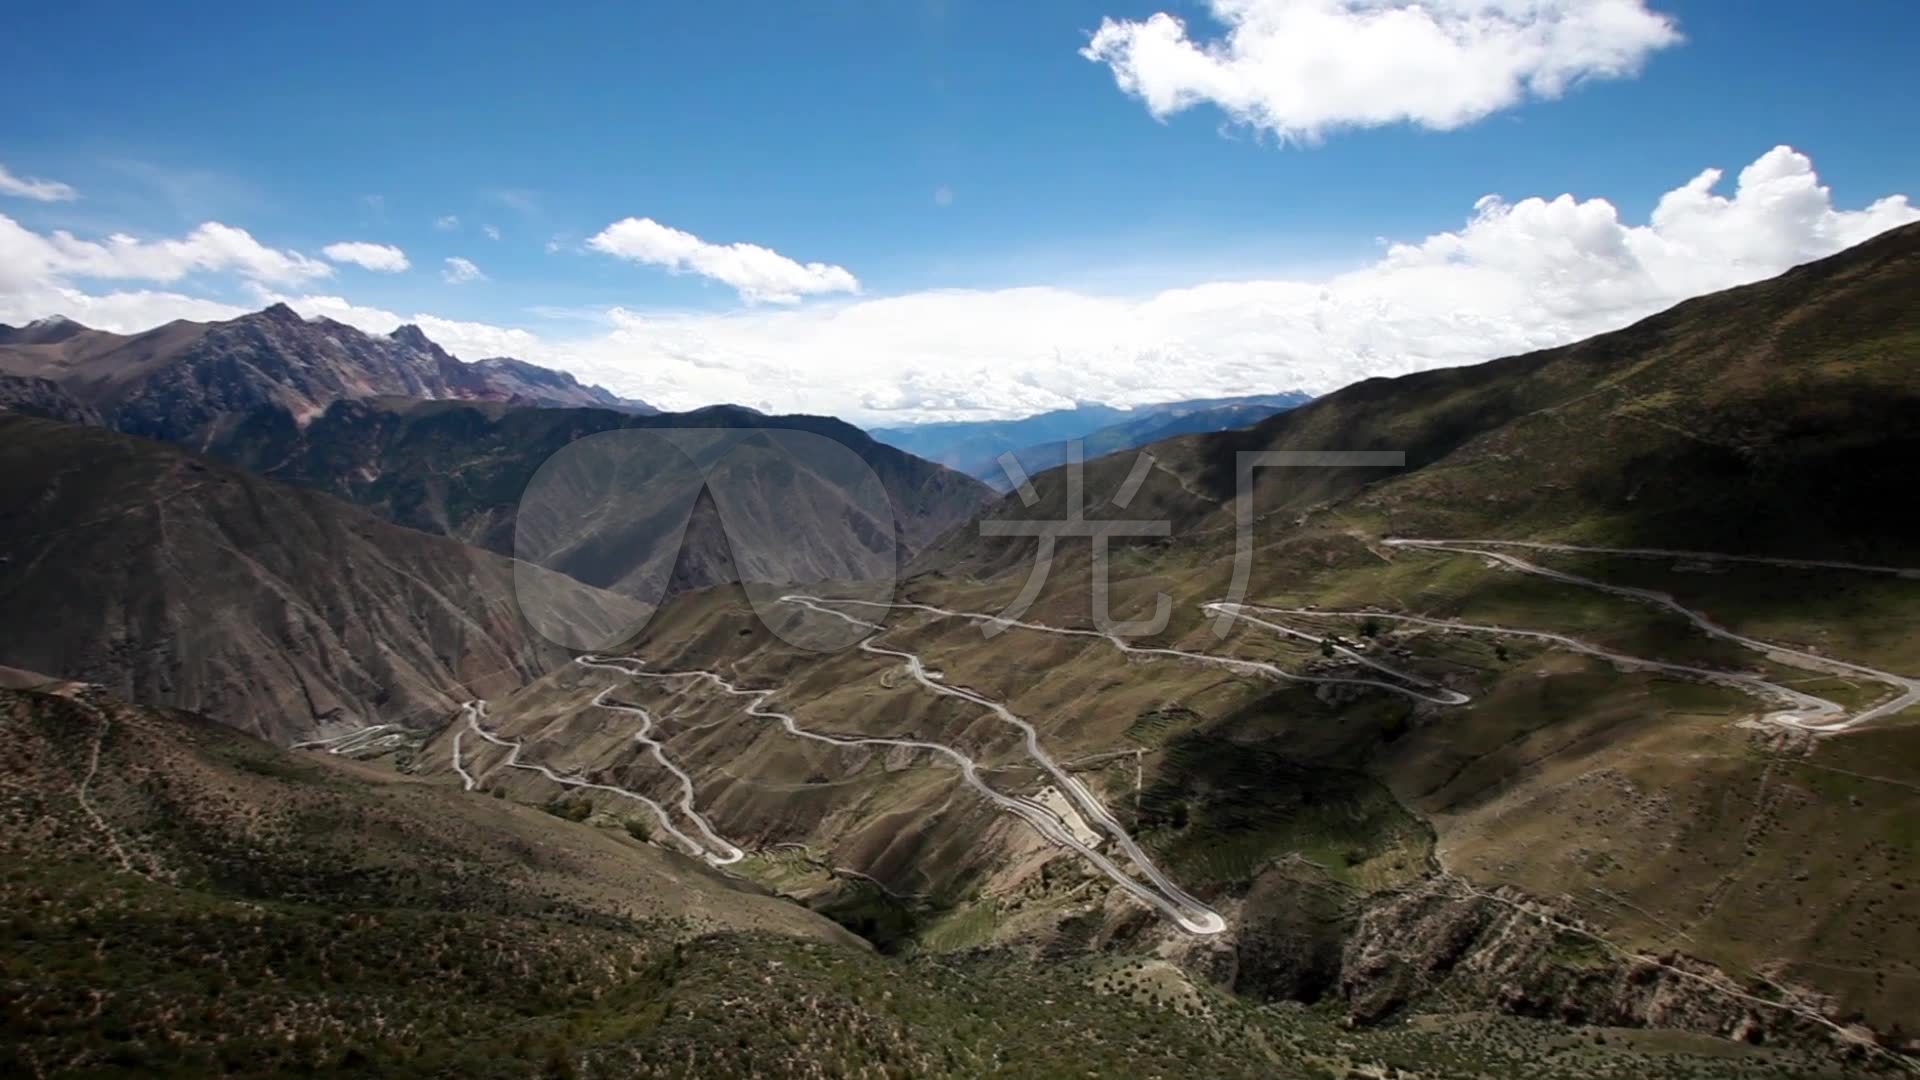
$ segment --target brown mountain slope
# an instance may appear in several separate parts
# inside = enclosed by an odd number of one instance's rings
[[[466,364],[444,351],[415,326],[403,326],[389,335],[372,335],[330,319],[305,319],[281,303],[219,323],[174,322],[139,334],[123,335],[85,328],[73,323],[12,329],[0,336],[0,374],[50,379],[121,431],[198,445],[222,421],[264,406],[278,407],[304,420],[335,401],[390,394],[415,398],[514,401],[565,406],[588,405],[652,412],[644,403],[626,401],[598,387],[584,386],[571,376],[505,358]]]
[[[789,646],[731,589],[677,597],[628,647],[641,674],[566,669],[493,705],[492,724],[537,756],[671,796],[676,781],[590,702],[603,688],[652,713],[665,752],[694,778],[698,806],[769,882],[799,874],[782,845],[803,844],[813,862],[872,875],[912,908],[925,948],[1012,944],[1050,957],[1094,949],[1178,957],[1189,972],[1254,996],[1337,1002],[1359,1021],[1460,1002],[1583,1021],[1862,1046],[1863,1026],[1899,1043],[1920,1000],[1915,911],[1920,851],[1909,823],[1920,732],[1913,707],[1820,736],[1767,718],[1783,707],[1728,680],[1760,679],[1832,700],[1849,716],[1900,697],[1864,666],[1920,678],[1920,576],[1696,558],[1526,552],[1548,570],[1659,592],[1774,651],[1710,635],[1675,611],[1477,556],[1388,545],[1387,537],[1516,539],[1920,565],[1903,479],[1920,467],[1909,422],[1920,396],[1920,229],[1908,228],[1771,281],[1696,300],[1630,328],[1563,349],[1349,388],[1244,432],[1163,441],[1127,508],[1109,502],[1137,462],[1128,452],[1087,465],[1088,516],[1169,520],[1170,539],[1116,544],[1110,578],[1115,616],[1140,618],[1165,594],[1170,622],[1134,643],[1192,654],[1127,653],[1091,630],[1092,567],[1085,539],[1065,540],[1021,627],[986,632],[1029,578],[1033,545],[959,529],[923,556],[906,598],[982,618],[899,610],[877,643],[921,660],[850,650],[822,656]],[[934,741],[968,755],[999,792],[1042,800],[1056,787],[1003,716],[931,684],[1002,702],[1175,880],[1225,920],[1222,934],[1194,937],[1120,890],[1091,860],[1046,840],[928,750],[845,739]],[[1246,602],[1297,610],[1216,638],[1200,605],[1229,595],[1235,558],[1234,468],[1240,450],[1402,450],[1408,467],[1261,471]],[[1060,470],[1036,478],[1037,507],[1009,496],[989,517],[1059,520],[1068,485]],[[646,674],[696,670],[769,695],[760,715],[714,681]],[[421,769],[450,774],[446,732],[422,756]],[[1233,662],[1250,659],[1336,683],[1297,682]],[[833,622],[795,606],[773,628]],[[1804,666],[1822,655],[1858,666],[1838,672]]]
[[[269,898],[290,884],[349,892],[329,899],[378,903],[412,891],[412,901],[471,916],[534,912],[554,901],[592,915],[680,920],[679,933],[688,936],[719,930],[768,930],[858,948],[859,942],[830,923],[715,872],[704,864],[607,829],[569,827],[531,807],[425,785],[389,769],[326,754],[285,751],[188,711],[132,706],[93,686],[66,684],[56,692],[0,689],[0,736],[12,750],[6,763],[10,855],[39,851],[60,860],[113,863],[150,883]]]
[[[35,376],[0,375],[0,409],[67,422],[100,426],[105,423],[96,411],[80,401],[52,380]]]
[[[1603,1049],[1542,1024],[1478,1016],[1379,1033],[1345,1030],[1313,1011],[1260,1008],[1190,982],[1168,963],[1108,957],[1023,966],[992,955],[882,957],[819,917],[699,863],[633,839],[629,808],[576,823],[490,792],[453,790],[319,753],[290,754],[190,714],[125,706],[88,687],[0,695],[0,904],[9,944],[0,956],[0,1074],[15,1076],[663,1077],[824,1075],[946,1077],[1411,1075],[1447,1080],[1518,1074],[1546,1080],[1632,1080],[1654,1074],[1749,1080],[1768,1075],[1842,1077],[1810,1054],[1752,1047],[1735,1057],[1704,1041],[1610,1031]]]
[[[538,409],[486,404],[381,400],[340,402],[303,425],[279,410],[258,411],[220,434],[208,452],[268,476],[326,490],[415,529],[443,533],[492,551],[531,559],[592,584],[641,597],[735,581],[743,565],[764,581],[804,581],[865,576],[861,557],[889,545],[903,560],[966,520],[993,496],[983,483],[880,443],[837,419],[806,416],[769,416],[725,405],[686,413],[642,416],[602,409]],[[625,479],[570,503],[558,520],[521,520],[520,503],[545,463],[596,436],[622,446],[616,432],[635,432],[636,450],[606,458],[602,470]],[[730,514],[724,529],[708,502],[689,524],[686,514],[704,483],[711,483]],[[863,466],[879,489],[868,493],[855,464]],[[694,456],[686,458],[658,439],[670,438]]]
[[[265,481],[167,445],[96,429],[0,414],[0,639],[0,663],[98,683],[127,698],[203,711],[236,726],[282,742],[377,721],[424,722],[470,696],[509,688],[565,659],[530,633],[520,618],[511,560],[390,524],[317,493]],[[632,613],[631,604],[537,571],[528,580],[553,587],[542,603],[581,627],[610,630]]]

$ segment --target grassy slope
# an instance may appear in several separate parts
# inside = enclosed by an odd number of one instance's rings
[[[1517,886],[1630,950],[1700,957],[1764,992],[1767,978],[1831,994],[1826,1011],[1888,1029],[1920,1012],[1914,834],[1905,823],[1920,746],[1916,717],[1812,745],[1735,727],[1755,704],[1735,692],[1610,667],[1533,644],[1429,633],[1394,635],[1410,666],[1472,694],[1472,707],[1434,711],[1381,695],[1326,696],[1173,661],[1126,661],[1105,644],[1014,631],[987,641],[973,624],[897,616],[887,639],[1034,720],[1062,760],[1091,759],[1082,773],[1202,895],[1238,912],[1241,975],[1294,974],[1326,945],[1321,930],[1272,921],[1303,901],[1284,873],[1300,855],[1364,895],[1385,896],[1428,863],[1483,887]],[[1125,516],[1172,519],[1176,539],[1117,554],[1115,611],[1136,615],[1161,591],[1177,602],[1163,642],[1310,668],[1320,657],[1245,628],[1216,642],[1195,607],[1226,592],[1231,570],[1233,454],[1245,449],[1405,448],[1408,471],[1305,470],[1261,484],[1252,600],[1456,617],[1577,634],[1635,655],[1762,672],[1853,702],[1876,691],[1770,664],[1627,601],[1483,568],[1472,558],[1392,551],[1368,542],[1381,534],[1525,537],[1920,563],[1913,509],[1894,492],[1919,461],[1905,423],[1920,395],[1911,289],[1920,276],[1920,229],[1909,228],[1773,281],[1690,302],[1616,335],[1487,365],[1363,383],[1246,431],[1171,441]],[[632,692],[679,719],[666,727],[721,829],[741,844],[799,842],[936,904],[925,940],[1150,945],[1156,931],[1100,909],[1101,884],[960,793],[949,769],[796,743],[709,694],[647,685]],[[778,703],[820,730],[929,735],[970,748],[1011,791],[1041,786],[1005,730],[914,688],[872,656],[805,656],[769,638],[737,599],[713,592],[671,604],[634,648],[659,666],[730,667],[747,685],[787,687]],[[1920,619],[1911,581],[1750,567],[1707,575],[1657,562],[1542,557],[1579,572],[1671,590],[1742,631],[1900,670],[1920,672]],[[923,559],[909,594],[962,609],[999,611],[1025,578],[1032,551],[960,531]],[[1087,549],[1068,542],[1030,619],[1087,626]],[[1043,505],[1028,512],[1010,499],[991,514],[1043,518],[1061,505],[1062,476],[1038,477]],[[1088,492],[1113,491],[1134,461],[1125,453],[1089,465]],[[556,691],[541,685],[495,712],[518,729]],[[1072,926],[1087,917],[1106,922],[1092,938]]]
[[[451,791],[334,760],[287,754],[187,714],[131,708],[87,690],[67,696],[0,690],[0,731],[10,750],[0,769],[0,895],[8,947],[0,957],[0,1069],[10,1075],[821,1076],[1343,1076],[1354,1066],[1417,1066],[1423,1076],[1461,1078],[1523,1069],[1542,1077],[1839,1075],[1800,1055],[1664,1042],[1626,1031],[1574,1038],[1547,1025],[1493,1019],[1463,1032],[1440,1024],[1376,1033],[1345,1033],[1320,1012],[1258,1007],[1192,983],[1167,963],[1083,958],[1037,968],[992,955],[884,959],[819,919],[609,830],[564,822],[509,800]]]

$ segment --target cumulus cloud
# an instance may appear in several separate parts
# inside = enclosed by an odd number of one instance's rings
[[[331,275],[331,266],[295,252],[270,248],[257,242],[246,230],[214,222],[204,223],[183,238],[146,241],[124,234],[114,234],[101,241],[82,240],[63,230],[41,235],[0,214],[0,288],[75,278],[126,279],[171,283],[195,273],[229,271],[254,280],[286,285]]]
[[[498,241],[501,237],[501,233],[497,226],[490,224],[482,224],[482,231],[486,237],[490,240]]]
[[[353,264],[372,271],[384,273],[394,273],[406,271],[411,265],[403,250],[396,246],[360,241],[346,241],[328,245],[322,249],[324,255],[335,262]]]
[[[614,312],[607,337],[547,353],[595,382],[675,408],[728,399],[773,410],[829,411],[870,421],[1011,416],[1093,399],[1116,404],[1290,389],[1326,392],[1361,378],[1466,363],[1561,344],[1630,323],[1694,295],[1761,279],[1920,218],[1904,196],[1891,196],[1858,210],[1837,210],[1806,156],[1780,146],[1741,170],[1728,194],[1720,170],[1707,170],[1664,196],[1646,223],[1628,223],[1606,199],[1482,198],[1462,227],[1390,247],[1369,265],[1328,279],[1215,280],[1138,297],[1099,295],[1067,289],[942,290],[801,309],[713,314]]]
[[[60,182],[35,178],[16,176],[0,163],[0,194],[47,202],[78,200],[78,192],[71,186]]]
[[[723,313],[609,310],[591,335],[557,339],[506,326],[393,313],[332,296],[280,296],[259,288],[256,306],[280,298],[308,316],[325,315],[379,333],[412,321],[459,356],[512,355],[568,370],[619,392],[678,409],[730,400],[769,411],[830,413],[867,423],[1015,416],[1087,399],[1125,405],[1181,398],[1296,389],[1323,393],[1359,379],[1472,362],[1565,343],[1622,326],[1691,296],[1761,279],[1920,218],[1905,196],[1890,196],[1856,209],[1837,209],[1806,156],[1779,146],[1729,178],[1709,168],[1663,195],[1645,222],[1628,222],[1607,199],[1484,197],[1457,228],[1387,247],[1367,265],[1329,278],[1216,280],[1141,296],[1107,295],[1054,287],[929,291],[786,308],[751,307]],[[55,281],[8,282],[17,265],[9,221],[0,216],[0,321],[17,322],[57,312],[112,329],[138,329],[174,317],[224,317],[213,302],[172,294],[85,296]],[[139,315],[131,324],[114,324],[92,311]]]
[[[447,257],[443,263],[442,278],[451,284],[462,284],[485,279],[485,275],[475,263],[462,257]]]
[[[460,228],[460,218],[456,215],[448,214],[435,219],[434,227],[441,231],[454,231]]]
[[[747,243],[716,244],[647,218],[628,218],[611,224],[587,241],[589,248],[633,261],[664,267],[676,273],[692,273],[729,285],[747,302],[794,304],[807,295],[860,292],[860,285],[854,275],[843,267],[816,262],[803,264],[767,248]]]
[[[174,320],[211,321],[229,319],[244,313],[244,307],[170,291],[128,290],[95,295],[62,283],[42,283],[15,290],[0,286],[0,323],[17,325],[58,313],[90,327],[123,333],[142,331]]]
[[[1197,39],[1179,17],[1162,12],[1143,20],[1105,19],[1080,55],[1109,67],[1120,90],[1140,99],[1157,119],[1209,102],[1238,122],[1266,130],[1286,141],[1311,142],[1334,130],[1407,123],[1438,130],[1454,129],[1530,99],[1552,99],[1580,81],[1635,75],[1651,53],[1682,40],[1671,18],[1648,9],[1644,0],[1209,0],[1207,8],[1227,32],[1218,40]]]

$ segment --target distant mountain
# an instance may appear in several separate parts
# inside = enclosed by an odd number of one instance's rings
[[[0,324],[0,345],[41,345],[58,344],[78,334],[94,332],[81,324],[58,314],[33,321],[21,328]]]
[[[1278,394],[1226,399],[1201,399],[1138,409],[1132,418],[1079,436],[1085,461],[1184,434],[1221,431],[1245,427],[1310,401],[1312,396],[1300,391]],[[1067,459],[1068,439],[1024,447],[1012,452],[1029,475],[1062,465]],[[996,461],[981,478],[1001,491],[1010,486],[1004,470]]]
[[[869,433],[878,440],[982,479],[996,470],[995,459],[1003,452],[1046,442],[1074,438],[1129,418],[1129,411],[1098,404],[1084,404],[1071,409],[1050,411],[1015,420],[999,421],[956,421],[871,429]]]
[[[387,398],[339,401],[302,425],[282,409],[257,410],[218,433],[208,452],[266,476],[316,488],[357,503],[398,524],[451,537],[502,554],[515,554],[518,504],[543,463],[577,440],[619,430],[715,429],[739,434],[722,441],[750,443],[728,520],[729,536],[708,502],[699,503],[690,525],[662,508],[693,503],[705,476],[685,458],[656,460],[645,482],[613,494],[619,506],[599,506],[593,540],[540,561],[594,585],[647,596],[738,580],[737,564],[749,560],[760,579],[799,581],[860,576],[848,541],[871,549],[875,530],[888,531],[851,488],[858,481],[815,462],[796,462],[752,436],[755,431],[808,433],[844,446],[878,478],[891,509],[895,549],[903,561],[970,517],[993,496],[976,480],[891,447],[834,418],[771,416],[728,405],[679,414],[638,415],[614,410],[523,408],[490,403],[422,402]]]
[[[1088,439],[1088,457],[1140,445],[1140,436],[1176,419],[1191,418],[1185,431],[1218,430],[1208,424],[1235,426],[1305,402],[1310,397],[1298,391],[1241,397],[1176,401],[1126,409],[1097,404],[1086,404],[1008,421],[965,421],[870,429],[870,434],[886,443],[992,483],[1005,483],[997,458],[1011,450],[1026,466],[1029,455],[1042,468],[1064,461],[1064,443],[1075,438]],[[1236,408],[1270,410],[1264,413],[1222,411]],[[1096,436],[1103,449],[1094,450]]]
[[[495,357],[475,361],[471,366],[493,393],[484,400],[505,400],[514,403],[547,406],[573,406],[606,408],[646,415],[660,411],[644,402],[619,397],[599,386],[582,384],[573,375],[508,357]]]
[[[122,697],[201,711],[277,742],[332,732],[375,721],[433,723],[469,698],[519,685],[567,659],[528,630],[516,604],[516,565],[505,557],[397,526],[317,492],[270,482],[170,446],[94,428],[0,413],[0,610],[0,664],[103,685]],[[586,627],[612,632],[636,614],[631,603],[558,576],[525,569],[547,606]]]
[[[454,358],[411,324],[381,337],[326,318],[307,320],[283,304],[214,324],[176,321],[139,334],[124,335],[86,328],[69,320],[43,320],[22,328],[0,327],[0,375],[49,380],[116,430],[200,446],[221,424],[262,406],[276,406],[301,419],[318,414],[334,401],[389,395],[426,399],[478,400],[558,405],[589,405],[651,413],[652,407],[579,382],[571,376],[503,357],[470,364]]]

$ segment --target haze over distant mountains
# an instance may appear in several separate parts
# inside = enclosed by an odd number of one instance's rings
[[[1066,443],[1080,439],[1088,459],[1176,435],[1246,426],[1312,399],[1310,394],[1294,391],[1236,397],[1182,400],[1123,408],[1090,402],[1014,420],[952,421],[870,429],[879,440],[974,476],[1004,490],[1008,483],[999,456],[1011,452],[1029,474],[1056,466],[1066,461]]]

